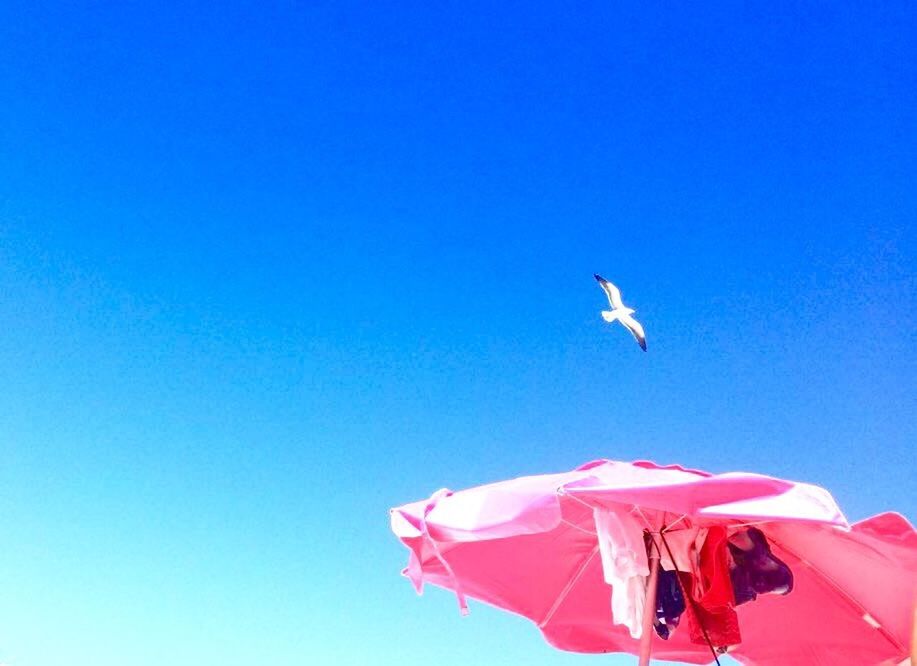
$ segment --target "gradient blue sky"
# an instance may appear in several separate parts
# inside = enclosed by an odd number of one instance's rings
[[[853,520],[890,508],[915,518],[917,283],[917,11],[912,3],[730,3],[724,7],[669,4],[371,3],[287,1],[269,4],[3,3],[0,10],[0,453],[0,661],[16,666],[427,664],[630,664],[630,660],[556,653],[527,621],[477,605],[461,619],[450,595],[433,589],[419,600],[399,573],[407,553],[389,532],[387,509],[447,486],[455,489],[520,474],[564,470],[599,457],[677,462],[714,471],[754,470],[825,485]],[[649,354],[598,317],[605,299],[590,276],[597,270],[618,283],[648,329]]]

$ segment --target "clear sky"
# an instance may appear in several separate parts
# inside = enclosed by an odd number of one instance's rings
[[[433,588],[420,599],[399,573],[408,553],[389,532],[387,510],[445,486],[455,489],[521,474],[565,470],[599,457],[676,462],[717,472],[747,470],[817,483],[831,490],[852,521],[892,508],[914,519],[917,427],[917,11],[912,3],[727,3],[726,7],[648,3],[299,3],[3,3],[0,7],[0,615],[0,661],[15,666],[306,665],[625,664],[632,660],[556,653],[527,621],[477,605],[462,619],[451,596]],[[647,329],[649,353],[598,317],[605,303],[592,272],[615,280]]]

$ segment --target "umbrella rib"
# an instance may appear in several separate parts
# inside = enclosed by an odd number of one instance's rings
[[[451,566],[446,560],[440,549],[438,544],[429,531],[427,521],[427,517],[440,499],[444,496],[448,496],[449,491],[442,489],[432,495],[425,508],[422,516],[420,520],[421,526],[421,531],[423,536],[431,546],[434,555],[441,564],[453,583],[453,590],[456,596],[462,616],[469,613],[468,605],[460,582]]]
[[[687,514],[683,514],[674,521],[668,524],[663,527],[660,533],[668,531],[671,531],[672,528],[680,522],[688,517]]]
[[[906,649],[870,614],[868,610],[829,576],[807,559],[800,556],[793,550],[787,547],[780,541],[776,540],[771,536],[770,540],[817,574],[834,592],[848,603],[861,617],[866,623],[872,626],[898,651],[905,653]]]
[[[569,526],[585,533],[593,536],[597,536],[596,532],[567,520],[565,519],[561,519],[561,522]]]
[[[587,568],[599,549],[598,543],[596,543],[575,574],[567,583],[554,602],[543,620],[538,624],[539,628],[544,628],[554,615]]]
[[[564,487],[560,485],[555,492],[560,496],[569,498],[577,502],[587,508],[591,510],[594,508],[592,505],[580,498],[575,494],[568,493]]]

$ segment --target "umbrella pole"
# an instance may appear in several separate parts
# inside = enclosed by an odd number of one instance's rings
[[[654,633],[653,624],[656,607],[656,595],[660,557],[656,542],[652,539],[649,554],[649,565],[650,573],[647,588],[643,619],[642,633],[640,645],[639,666],[649,666],[652,638]]]

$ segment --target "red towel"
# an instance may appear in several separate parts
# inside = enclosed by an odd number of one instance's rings
[[[707,636],[715,648],[736,645],[741,642],[738,619],[735,609],[735,601],[730,577],[726,530],[722,527],[710,527],[699,555],[699,566],[696,579],[689,574],[682,574],[683,584],[694,600],[695,604],[687,604],[686,611],[691,641],[696,644],[707,644],[703,629],[706,629]]]

